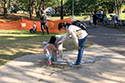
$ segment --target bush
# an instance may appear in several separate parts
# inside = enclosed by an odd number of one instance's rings
[[[57,16],[61,16],[61,14],[52,14],[52,17]]]
[[[63,16],[70,16],[72,14],[70,13],[64,13]],[[53,18],[55,16],[61,16],[61,14],[52,14]]]

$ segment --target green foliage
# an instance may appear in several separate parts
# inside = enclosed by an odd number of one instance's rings
[[[49,41],[50,37],[56,35],[62,35],[66,33],[50,33],[49,35],[45,34],[44,36],[40,35],[43,33],[40,31],[36,32],[38,33],[32,34],[27,30],[0,30],[0,36],[1,34],[0,39],[0,66],[1,66],[10,61],[16,58],[29,54],[38,54],[42,53],[43,48],[42,43],[42,42],[47,41]],[[77,49],[72,40],[73,39],[66,39],[68,40],[64,43],[64,47],[68,49],[66,50],[72,50]],[[87,47],[91,45],[93,43],[87,43],[88,41],[85,43],[85,47]]]
[[[88,12],[100,10],[107,11],[112,9],[113,11],[115,8],[115,0],[74,0],[74,11],[75,15],[80,15],[82,11],[83,12],[85,13]],[[45,0],[41,1],[43,0],[9,0],[11,1],[11,5],[15,5],[16,7],[15,6],[15,11],[21,10],[25,11],[29,11],[29,7],[30,7],[29,5],[30,1],[31,1],[31,9],[32,11],[35,7],[36,11],[36,13],[38,12],[39,14],[38,10],[41,8],[51,7],[55,9],[56,8],[55,12],[56,11],[58,11],[60,14],[61,8],[60,9],[61,4],[61,0]],[[72,0],[63,0],[64,8],[63,7],[64,11],[64,15],[71,15],[72,11]],[[118,0],[119,2],[118,1],[116,6],[120,6],[124,7],[123,5],[124,0]],[[4,0],[0,0],[0,6],[4,5],[2,4],[1,4],[2,2],[3,4]],[[36,4],[35,6],[34,4],[35,2]],[[34,7],[32,6],[34,5]],[[8,3],[9,5],[9,2]]]
[[[113,9],[111,10],[115,9],[115,5],[113,4],[115,4],[115,0],[77,0],[79,1],[75,0],[74,1],[74,10],[75,14],[79,14],[81,12],[89,12],[94,11],[101,10],[105,11],[103,10],[107,11],[111,9]],[[72,0],[68,0],[64,5],[65,11],[70,12],[71,14],[72,10]],[[119,1],[123,1],[125,0],[121,0]],[[123,5],[123,2],[122,3]]]
[[[52,14],[52,17],[56,16],[60,16],[62,14]]]
[[[90,11],[94,11],[97,4],[97,0],[77,0],[79,1],[74,0],[74,13],[78,15],[82,14],[81,13],[81,12]],[[67,13],[68,12],[72,12],[72,3],[71,5],[72,1],[73,0],[68,0],[64,5],[64,7]]]

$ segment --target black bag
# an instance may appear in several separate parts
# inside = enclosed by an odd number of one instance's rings
[[[79,27],[84,30],[88,29],[87,28],[87,25],[83,22],[79,20],[76,21],[71,24]]]
[[[41,14],[43,15],[40,16],[40,20],[43,22],[46,22],[47,20],[46,15]]]

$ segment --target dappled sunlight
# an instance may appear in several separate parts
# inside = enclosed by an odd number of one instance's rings
[[[43,49],[42,42],[44,41],[48,41],[48,40],[50,36],[47,35],[43,36],[34,36],[34,34],[29,35],[29,34],[19,34],[18,35],[16,34],[12,36],[8,36],[10,35],[6,36],[5,37],[8,42],[9,39],[9,42],[15,38],[17,39],[16,42],[13,42],[6,45],[1,45],[0,50],[0,55],[2,51],[2,56],[0,56],[0,60],[6,63],[5,65],[1,64],[4,65],[0,67],[0,76],[1,80],[0,82],[10,82],[8,81],[10,80],[14,80],[11,82],[15,83],[22,82],[30,82],[28,81],[32,79],[32,82],[35,83],[37,82],[54,83],[58,82],[63,83],[92,83],[90,82],[97,83],[101,83],[99,82],[106,83],[114,83],[125,82],[125,79],[123,79],[125,74],[124,69],[125,71],[125,67],[123,66],[125,63],[125,58],[117,53],[110,50],[104,47],[97,45],[96,44],[92,45],[90,41],[89,45],[90,43],[92,46],[89,47],[84,49],[84,54],[82,60],[86,60],[91,59],[96,61],[93,63],[88,63],[82,64],[82,66],[78,68],[70,67],[68,63],[68,65],[61,66],[55,65],[50,66],[46,64],[46,62],[45,57],[43,53]],[[64,51],[63,56],[64,59],[71,59],[76,60],[78,52],[77,49],[74,51]],[[71,41],[70,40],[65,42],[68,43],[66,44],[71,45]],[[96,58],[99,56],[101,56],[100,60]],[[9,79],[9,80],[6,80],[5,77]],[[5,62],[10,61],[11,62],[7,63]],[[94,39],[94,36],[90,36],[93,37]],[[85,42],[88,43],[88,42],[89,41]]]
[[[125,71],[124,73],[125,67],[122,65],[125,65],[125,57],[104,47],[97,45],[93,45],[85,49],[83,57],[83,61],[84,60],[90,59],[95,60],[95,63],[91,64],[83,64],[83,69],[81,68],[79,68],[77,72],[78,75],[75,74],[77,73],[72,72],[74,70],[71,70],[71,73],[68,71],[67,70],[67,74],[70,74],[70,76],[68,75],[69,80],[70,79],[69,77],[73,78],[73,77],[77,76],[76,78],[78,81],[78,76],[83,78],[81,79],[84,79],[83,82],[88,83],[92,83],[90,82],[97,83],[101,82],[104,83],[124,83],[125,81],[124,76],[125,78]],[[66,52],[65,51],[64,56],[65,56],[67,60],[68,59],[76,60],[77,54],[77,49],[76,51]],[[101,56],[103,57],[97,60],[96,56]],[[79,75],[82,75],[80,74],[84,75],[83,77]],[[84,77],[88,77],[89,75],[89,79]],[[73,57],[75,58],[70,58]]]
[[[122,81],[124,80],[124,76],[122,77],[118,75],[118,72],[116,75],[116,73],[113,75],[107,73],[103,73],[102,76],[103,78],[108,79],[112,79],[112,80],[104,80],[105,83],[111,83],[112,81],[113,79],[114,82],[115,83],[124,83]]]
[[[37,51],[35,51],[32,49],[20,49],[21,52],[25,52],[28,53],[26,52],[33,53],[41,53]]]
[[[87,37],[94,38],[95,38],[95,36],[89,36]]]
[[[8,49],[7,47],[8,51],[10,51],[13,55],[17,53],[18,51],[19,53],[19,48],[8,47]]]
[[[9,80],[17,80],[15,81],[19,82],[18,79],[17,79],[10,77],[8,77],[4,76],[0,78],[3,80],[0,80],[5,82],[5,83],[9,82]],[[10,81],[12,82],[14,81]]]
[[[123,55],[125,55],[124,52],[125,54],[125,48],[124,50],[125,41],[124,43],[125,39],[125,35],[124,32],[116,31],[119,29],[115,30],[112,30],[114,29],[103,27],[105,26],[97,25],[99,26],[95,29],[88,29],[88,34],[89,32],[88,38],[89,40],[94,42],[95,43],[99,45],[101,45],[114,51],[119,53]]]
[[[31,46],[30,43],[28,47],[27,46],[27,45],[20,44],[22,45],[16,44],[18,45],[12,45],[4,47],[0,47],[4,49],[0,49],[0,56],[1,54],[0,59],[1,59],[0,62],[0,66],[4,64],[9,61],[19,57],[23,56],[27,54],[33,54],[44,53],[42,52],[43,48],[42,50],[41,45],[37,45],[33,44]],[[29,48],[28,49],[29,46],[31,47]]]
[[[118,59],[118,58],[115,59],[113,58],[109,60],[114,63],[124,64],[123,63],[125,64],[125,60],[124,62],[125,58],[121,58],[124,59],[123,61]]]
[[[35,54],[42,53],[42,41],[40,45],[40,42],[37,42],[40,41],[41,39],[41,35],[39,34],[31,34],[29,31],[25,30],[20,30],[22,31],[18,30],[1,30],[0,33],[0,41],[1,39],[0,44],[0,55],[3,55],[1,56],[0,57],[0,58],[4,60],[0,60],[3,62],[1,62],[2,64],[0,64],[1,65],[5,63],[8,61],[9,61],[15,58],[23,56],[27,54]],[[37,41],[35,40],[39,40]]]
[[[19,37],[30,37],[35,36],[39,36],[39,34],[32,34],[28,33],[30,34],[0,34],[1,38],[2,36],[6,36]]]
[[[6,38],[6,40],[16,40],[16,38]]]
[[[14,60],[10,62],[15,63],[16,62],[16,64],[18,64],[17,68],[22,68],[21,66],[24,66],[25,63],[25,66],[34,65],[34,63],[31,62],[28,62],[28,61],[17,61],[17,60]],[[14,67],[16,67],[16,65],[14,65]],[[28,70],[30,70],[29,68]],[[12,66],[13,66],[13,65]]]
[[[108,53],[106,54],[104,54],[100,53],[100,55],[104,55],[107,56],[94,63],[88,63],[81,65],[83,66],[79,68],[75,68],[67,66],[50,66],[46,65],[45,60],[44,62],[43,54],[34,55],[34,54],[21,57],[20,59],[18,58],[12,61],[10,62],[12,63],[7,63],[4,67],[9,70],[4,71],[5,70],[0,71],[0,72],[4,73],[2,72],[6,73],[6,76],[3,76],[1,77],[3,82],[8,82],[8,79],[7,81],[3,78],[5,77],[13,80],[13,82],[26,82],[32,79],[32,82],[47,82],[47,83],[51,82],[55,83],[58,81],[60,81],[60,83],[70,83],[68,82],[77,83],[92,83],[90,82],[97,83],[101,83],[99,82],[106,83],[114,83],[125,82],[124,77],[124,73],[123,69],[125,69],[122,65],[125,64],[122,59],[123,58],[124,60],[123,56],[117,56],[117,52],[116,55],[112,55],[112,52],[111,52],[103,47],[94,45],[93,47],[96,49],[92,50],[91,51],[91,47],[89,51],[87,47],[85,50],[86,52],[84,57],[83,55],[83,59],[92,59],[96,57],[94,56],[92,56],[95,50],[98,50],[97,53],[100,51],[104,51]],[[75,51],[70,51],[64,52],[64,57],[70,58],[71,56],[76,57],[77,55],[77,50]],[[9,73],[9,72],[13,72],[15,71],[18,73]],[[39,60],[43,61],[40,63],[37,61]],[[23,74],[23,77],[19,77],[17,76],[22,76]],[[113,57],[115,59],[112,61]],[[21,50],[24,51],[24,50],[22,48]],[[25,58],[25,57],[29,57],[30,58]],[[25,51],[26,53],[28,50]],[[90,53],[90,54],[87,53],[91,52]],[[8,72],[7,72],[5,71],[10,71]],[[114,57],[111,56],[116,56]],[[97,46],[97,49],[96,48]],[[8,68],[9,66],[9,69]],[[106,68],[108,69],[105,69]]]
[[[13,52],[9,51],[4,49],[5,50],[0,50],[0,54],[2,55],[6,54],[7,55],[13,55]]]

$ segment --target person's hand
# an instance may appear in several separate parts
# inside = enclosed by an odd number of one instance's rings
[[[59,45],[57,45],[57,50],[59,50]]]
[[[82,48],[78,46],[79,47],[77,47],[79,51],[80,49]]]
[[[57,46],[57,53],[59,56],[59,46]]]

